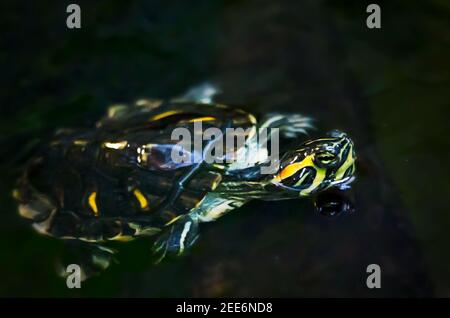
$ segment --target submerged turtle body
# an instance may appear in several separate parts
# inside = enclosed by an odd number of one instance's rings
[[[295,144],[281,153],[278,169],[271,174],[261,174],[261,167],[268,164],[268,152],[258,147],[257,128],[279,128],[282,138],[297,138],[311,127],[310,119],[299,115],[268,114],[259,123],[254,115],[239,109],[204,101],[205,90],[193,97],[169,101],[153,100],[141,100],[132,105],[118,105],[110,108],[107,116],[99,121],[95,130],[63,130],[31,160],[20,181],[16,196],[20,203],[19,210],[21,216],[32,220],[34,228],[41,233],[68,240],[89,242],[92,246],[93,256],[87,266],[108,267],[113,251],[102,247],[98,244],[113,240],[126,241],[142,235],[157,236],[154,249],[162,258],[168,253],[181,254],[197,240],[199,223],[213,220],[252,199],[278,200],[311,195],[332,186],[347,184],[353,178],[355,156],[352,141],[343,133],[334,131],[325,138]],[[225,135],[228,128],[239,128],[236,134],[245,134],[245,143],[227,144],[218,162],[206,162],[205,155],[219,139],[218,132]],[[172,134],[179,128],[192,133],[191,137],[200,143],[200,148],[181,147],[178,138]],[[208,127],[216,132],[207,138],[202,138]],[[184,160],[173,160],[174,151]],[[200,132],[194,128],[201,124]],[[241,161],[228,159],[245,158]]]
[[[224,170],[223,166],[211,166],[207,169],[200,167],[201,163],[176,163],[171,158],[171,152],[177,145],[177,140],[171,140],[171,132],[178,127],[184,127],[192,131],[195,122],[202,121],[203,127],[239,127],[248,128],[255,123],[253,115],[221,105],[209,105],[190,103],[165,103],[154,109],[141,101],[138,106],[129,108],[121,117],[116,113],[98,122],[98,129],[86,131],[62,131],[32,160],[21,180],[19,191],[19,199],[24,202],[20,206],[20,215],[35,220],[34,227],[43,233],[62,238],[74,238],[88,241],[125,240],[140,234],[149,224],[154,232],[196,207],[206,194],[214,190],[221,181]],[[177,184],[191,171],[196,173],[184,184],[181,193],[175,193]],[[205,147],[209,141],[202,141]]]

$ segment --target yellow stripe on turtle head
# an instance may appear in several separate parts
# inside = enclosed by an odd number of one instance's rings
[[[295,162],[287,166],[279,173],[275,176],[274,181],[279,182],[293,175],[300,170],[305,167],[312,166],[310,167],[315,167],[314,163],[313,162],[313,155],[308,155],[310,156],[306,156],[303,160],[299,162]]]
[[[314,179],[312,183],[309,187],[305,189],[300,192],[300,196],[306,196],[310,194],[314,190],[323,182],[326,176],[326,169],[324,169],[318,168],[320,169],[316,169],[316,174]]]
[[[97,193],[95,192],[93,192],[89,195],[88,199],[88,203],[90,207],[94,213],[95,216],[98,216],[98,208],[96,202],[96,197]]]
[[[343,178],[345,173],[348,168],[354,164],[356,158],[353,155],[353,146],[351,145],[346,159],[339,169],[336,171],[335,178],[337,180],[339,180]]]

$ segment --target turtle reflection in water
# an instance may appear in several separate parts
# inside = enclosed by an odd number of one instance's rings
[[[168,254],[179,255],[191,247],[198,238],[199,223],[212,221],[254,199],[269,200],[295,199],[319,194],[330,188],[347,188],[355,173],[355,154],[353,142],[345,133],[335,130],[320,139],[299,141],[311,126],[311,119],[297,114],[270,113],[257,121],[255,116],[242,110],[211,102],[213,86],[203,85],[190,91],[181,98],[166,101],[158,100],[140,100],[133,105],[111,106],[107,116],[99,121],[95,130],[63,130],[56,133],[54,139],[32,158],[19,181],[15,196],[19,203],[19,212],[22,217],[30,219],[38,232],[82,245],[89,251],[80,262],[85,278],[108,267],[113,259],[114,250],[106,246],[107,241],[128,241],[140,236],[155,236],[153,250],[159,260]],[[173,130],[178,127],[190,129],[200,121],[204,127],[249,129],[250,133],[244,144],[231,150],[231,154],[244,153],[247,160],[216,163],[199,162],[178,164],[168,154],[178,143],[171,138]],[[260,128],[279,128],[282,145],[278,169],[273,174],[261,174],[261,166],[267,166],[268,152],[258,152],[256,132]],[[327,196],[318,201],[328,213],[333,205],[323,201]],[[287,148],[282,142],[292,141]]]

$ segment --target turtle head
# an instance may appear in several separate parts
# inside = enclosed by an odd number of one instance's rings
[[[356,157],[352,140],[344,133],[337,130],[333,130],[328,133],[326,137],[307,141],[299,145],[293,150],[289,151],[281,157],[279,170],[270,182],[279,188],[283,188],[291,192],[298,192],[300,196],[308,196],[331,187],[336,186],[344,187],[354,179]]]

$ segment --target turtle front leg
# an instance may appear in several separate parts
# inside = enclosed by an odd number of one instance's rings
[[[157,258],[156,264],[160,262],[168,255],[172,255],[177,256],[182,254],[194,244],[198,237],[198,229],[199,227],[197,218],[189,215],[178,217],[172,224],[169,223],[164,231],[155,242],[152,249]]]
[[[264,117],[260,128],[276,128],[280,129],[280,133],[282,137],[287,138],[296,138],[303,134],[308,134],[308,130],[315,128],[312,123],[313,119],[299,114],[293,113],[269,113]]]

